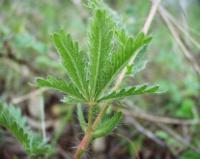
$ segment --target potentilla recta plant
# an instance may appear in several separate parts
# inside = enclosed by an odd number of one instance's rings
[[[81,157],[87,149],[90,143],[97,138],[105,136],[112,132],[112,131],[122,119],[122,114],[119,109],[113,113],[108,118],[107,109],[112,106],[113,101],[120,100],[126,97],[134,95],[138,95],[146,93],[157,93],[159,88],[158,86],[150,86],[146,84],[135,86],[129,86],[124,88],[113,89],[114,84],[118,79],[120,72],[129,65],[129,60],[134,57],[135,57],[146,48],[151,39],[150,37],[146,36],[141,31],[137,36],[133,37],[127,33],[125,29],[119,25],[115,18],[106,5],[101,1],[90,1],[89,5],[92,11],[92,15],[88,36],[88,49],[87,53],[84,53],[79,46],[79,44],[72,39],[71,35],[62,30],[52,34],[52,38],[66,71],[68,78],[64,79],[57,78],[50,76],[46,79],[40,78],[37,79],[37,85],[40,87],[50,87],[66,94],[67,99],[77,105],[77,112],[81,127],[85,135],[78,146],[73,159],[80,159]],[[84,115],[83,110],[83,105],[88,111],[87,120]]]

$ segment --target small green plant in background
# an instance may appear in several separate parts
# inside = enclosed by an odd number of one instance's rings
[[[65,79],[60,79],[50,76],[46,79],[40,78],[37,79],[37,86],[42,87],[49,87],[57,90],[67,95],[67,100],[78,105],[77,112],[81,127],[85,134],[81,142],[78,147],[73,159],[79,159],[86,150],[92,140],[96,139],[96,138],[108,135],[118,124],[122,118],[122,113],[118,110],[110,115],[107,114],[107,109],[112,106],[113,101],[122,99],[129,96],[147,93],[158,93],[159,86],[149,86],[146,84],[135,86],[124,87],[118,90],[113,89],[113,85],[119,74],[124,68],[128,66],[129,60],[133,57],[138,55],[138,53],[143,52],[145,47],[147,46],[151,39],[150,37],[144,35],[144,33],[140,33],[134,38],[127,33],[126,30],[119,26],[112,14],[102,1],[90,1],[89,5],[92,10],[93,16],[90,25],[88,37],[88,54],[84,53],[79,47],[78,42],[73,41],[72,37],[63,30],[52,34],[53,41],[62,60],[62,63],[66,71],[69,78]],[[86,122],[82,107],[83,104],[87,105],[88,113],[88,117]]]
[[[15,108],[14,106],[8,106],[5,102],[1,101],[0,102],[0,125],[8,129],[16,138],[19,142],[21,144],[22,144],[25,150],[29,155],[33,157],[36,156],[41,156],[50,154],[53,152],[51,146],[46,144],[46,143],[42,138],[42,137],[37,134],[34,134],[27,125],[25,117],[23,117],[19,108]]]

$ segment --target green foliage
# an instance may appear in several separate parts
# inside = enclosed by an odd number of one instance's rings
[[[195,108],[194,102],[190,99],[187,99],[183,100],[183,101],[179,109],[176,113],[176,116],[184,118],[192,118],[193,116],[193,112]]]
[[[141,70],[143,66],[144,53],[148,44],[151,40],[151,37],[146,36],[141,31],[135,38],[131,36],[119,25],[114,16],[114,13],[101,1],[94,1],[89,1],[89,8],[91,8],[93,12],[93,17],[90,23],[90,29],[88,35],[88,55],[80,50],[77,42],[74,42],[69,34],[67,34],[62,30],[52,35],[52,38],[69,78],[68,80],[59,80],[53,77],[48,77],[46,80],[41,78],[37,79],[37,86],[53,88],[68,95],[67,101],[88,104],[88,111],[93,113],[88,115],[88,124],[85,120],[81,104],[78,104],[77,111],[77,115],[82,129],[86,134],[92,124],[89,121],[93,119],[94,111],[93,107],[97,108],[100,103],[106,100],[119,100],[125,97],[147,93],[158,93],[159,86],[150,86],[146,85],[136,86],[121,89],[121,90],[108,93],[111,86],[121,71],[126,68],[130,60],[134,57],[136,57],[136,66],[134,66],[134,74]],[[94,131],[92,137],[93,139],[110,134],[114,128],[116,128],[119,123],[122,119],[122,112],[117,112],[108,116],[105,111],[104,117],[103,115],[100,123]]]
[[[114,100],[119,99],[133,95],[138,95],[146,93],[157,93],[161,92],[159,90],[159,86],[149,86],[146,84],[143,85],[130,87],[131,88],[124,88],[120,90],[111,92],[111,93],[105,96],[100,99],[99,100],[99,101],[106,100]]]
[[[44,86],[54,88],[72,96],[83,101],[87,102],[98,102],[103,93],[105,93],[110,85],[114,80],[122,69],[127,66],[129,60],[139,49],[148,44],[151,38],[146,36],[142,33],[140,33],[134,38],[130,36],[122,29],[117,28],[115,23],[111,16],[107,14],[106,10],[102,9],[95,9],[94,12],[94,16],[91,23],[89,35],[89,53],[88,57],[84,53],[80,51],[77,42],[73,42],[70,35],[68,35],[62,30],[52,35],[53,40],[60,55],[64,66],[71,81],[68,84],[64,81],[59,80],[59,81],[52,78],[46,80],[42,79],[37,80],[38,86]],[[105,98],[101,98],[101,102],[102,100]]]
[[[37,81],[37,85],[41,87],[45,86],[51,88],[53,88],[59,91],[67,94],[78,100],[81,100],[83,98],[82,95],[81,95],[76,87],[74,87],[72,83],[67,83],[65,80],[57,79],[51,76],[50,76],[45,80],[41,78],[38,78]]]
[[[91,27],[89,35],[89,44],[90,52],[89,56],[90,60],[89,74],[90,78],[90,86],[91,92],[90,90],[90,95],[94,97],[98,96],[99,94],[105,86],[108,81],[108,79],[110,75],[108,74],[109,70],[110,60],[109,56],[112,48],[112,41],[114,29],[114,23],[111,17],[107,16],[106,12],[101,10],[97,10],[95,14],[94,18],[91,24]]]
[[[117,112],[115,113],[111,117],[108,115],[106,115],[102,121],[98,126],[93,135],[93,139],[94,139],[105,136],[111,133],[117,126],[122,120],[123,116],[122,112]]]
[[[15,42],[17,47],[20,48],[29,49],[27,48],[31,49],[30,48],[34,49],[37,53],[42,54],[46,53],[48,51],[47,46],[43,43],[35,39],[31,34],[25,33],[18,33],[14,39]]]
[[[77,114],[78,118],[81,128],[84,132],[86,132],[87,126],[87,124],[85,120],[82,108],[83,107],[79,104],[77,107]]]
[[[73,85],[78,88],[78,89],[84,97],[85,98],[87,99],[87,90],[86,75],[87,75],[85,71],[86,67],[85,57],[84,55],[79,49],[78,43],[73,41],[71,38],[71,37],[68,33],[68,36],[62,29],[61,31],[53,34],[52,37],[52,38],[57,49],[61,57],[63,65],[65,68],[71,80]]]
[[[200,153],[189,150],[187,151],[182,155],[181,155],[180,159],[199,159]]]
[[[33,156],[42,155],[46,155],[52,153],[52,149],[50,145],[48,145],[44,142],[40,136],[33,134],[27,126],[26,124],[26,120],[21,114],[20,109],[16,108],[13,106],[9,106],[4,103],[1,100],[0,102],[0,125],[1,125],[9,130],[17,139],[23,146],[25,150],[29,155]]]
[[[139,152],[141,149],[143,145],[142,141],[143,141],[141,138],[137,139],[134,138],[133,140],[125,138],[123,139],[126,140],[124,139],[128,140],[128,146],[126,143],[125,147],[126,145],[130,155],[132,156],[136,156]]]
[[[105,136],[111,133],[113,129],[115,129],[117,126],[122,120],[123,114],[120,112],[116,112],[113,114],[110,113],[104,116],[100,124],[98,125],[93,134],[93,139],[94,139]],[[77,115],[81,128],[84,132],[86,132],[88,124],[86,123],[85,118],[83,112],[82,106],[79,104],[77,107]]]
[[[167,144],[173,146],[177,146],[181,144],[178,142],[166,132],[161,130],[157,130],[155,133],[157,137],[158,137],[166,142]]]

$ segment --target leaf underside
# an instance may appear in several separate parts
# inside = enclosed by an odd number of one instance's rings
[[[147,45],[143,46],[141,50],[140,50],[136,56],[134,61],[135,61],[131,69],[130,74],[130,75],[134,77],[135,75],[144,69],[145,69],[146,65],[148,61],[147,62],[145,54],[146,52],[147,46],[145,46]]]

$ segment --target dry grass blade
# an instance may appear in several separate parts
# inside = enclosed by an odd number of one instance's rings
[[[42,89],[38,89],[31,92],[27,94],[20,97],[13,98],[11,101],[12,104],[18,104],[29,99],[33,96],[36,96],[48,90],[47,88],[40,88]]]
[[[139,106],[136,106],[131,103],[129,105],[129,102],[125,102],[127,108],[128,106],[129,110],[125,109],[121,110],[128,116],[132,116],[132,117],[144,120],[155,123],[169,124],[182,125],[195,125],[200,123],[200,121],[197,119],[196,118],[188,120],[184,120],[175,118],[163,117],[150,114],[139,108]]]
[[[181,49],[185,56],[191,63],[194,69],[200,77],[200,68],[197,62],[193,56],[184,44],[180,38],[180,37],[177,31],[176,30],[176,29],[169,19],[167,15],[167,14],[163,8],[164,7],[159,7],[159,9],[158,9],[160,14],[164,21],[167,25],[175,40]]]

